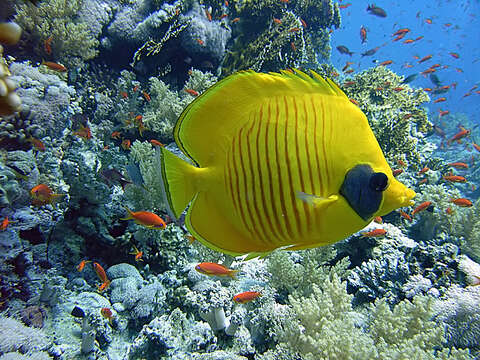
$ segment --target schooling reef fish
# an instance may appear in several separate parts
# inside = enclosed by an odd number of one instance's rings
[[[211,248],[232,255],[249,254],[248,258],[265,255],[277,248],[304,249],[334,243],[365,227],[375,216],[384,215],[397,208],[410,205],[416,193],[395,179],[364,114],[348,98],[335,83],[313,72],[309,75],[298,70],[264,74],[251,71],[242,71],[225,78],[198,97],[184,110],[176,124],[174,134],[176,143],[194,165],[189,164],[162,147],[156,147],[166,197],[171,215],[178,219],[189,204],[184,225],[196,239]],[[218,119],[225,119],[219,125]]]
[[[52,189],[48,186],[44,184],[40,184],[31,189],[30,193],[33,205],[37,206],[41,206],[52,203],[58,198],[65,195],[63,194],[59,194],[53,193]]]
[[[235,274],[239,271],[237,270],[233,270],[228,268],[223,265],[215,263],[208,262],[204,262],[196,265],[195,270],[200,273],[211,276],[229,276],[235,279]]]
[[[126,218],[122,218],[121,220],[134,220],[138,224],[146,227],[152,229],[165,229],[166,225],[163,219],[162,219],[157,215],[151,212],[146,211],[142,211],[134,212],[126,208],[128,215]]]

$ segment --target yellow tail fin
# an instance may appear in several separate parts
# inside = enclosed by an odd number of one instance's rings
[[[179,218],[181,214],[192,200],[198,191],[196,187],[196,179],[198,176],[198,171],[199,169],[181,159],[169,151],[162,147],[157,147],[157,156],[159,156],[161,172],[163,183],[164,194],[168,203],[171,215],[177,219]]]

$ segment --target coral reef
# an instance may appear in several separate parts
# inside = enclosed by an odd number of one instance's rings
[[[423,136],[432,129],[432,125],[427,118],[427,111],[419,106],[429,100],[428,94],[421,89],[414,90],[408,84],[402,84],[402,77],[383,66],[378,66],[357,74],[351,79],[346,79],[343,88],[348,97],[355,100],[368,119],[371,127],[388,161],[394,164],[400,153],[419,170],[423,167],[424,159],[418,148],[424,141]]]
[[[275,1],[246,1],[235,5],[235,9],[230,14],[230,25],[233,30],[234,43],[231,51],[227,53],[222,71],[225,76],[238,70],[253,69],[257,71],[275,71],[280,69],[318,66],[317,56],[328,60],[330,51],[328,28],[340,26],[340,14],[338,5],[329,0],[322,1],[302,1],[292,4]],[[234,23],[233,18],[240,19]]]
[[[78,67],[84,63],[84,61],[94,58],[98,53],[97,48],[99,44],[98,40],[92,35],[88,24],[79,20],[77,14],[82,4],[83,0],[47,0],[40,3],[36,6],[29,2],[19,5],[16,10],[15,20],[24,30],[28,34],[30,47],[39,58],[47,58],[61,62],[68,68]],[[45,41],[49,41],[50,49],[43,46]]]

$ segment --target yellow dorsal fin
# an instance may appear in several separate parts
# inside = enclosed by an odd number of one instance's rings
[[[307,94],[315,94],[327,96],[334,96],[344,98],[347,103],[348,99],[337,85],[328,79],[324,79],[312,70],[311,76],[299,70],[276,73],[258,73],[250,70],[236,73],[220,81],[194,100],[183,112],[177,122],[174,133],[175,139],[182,151],[197,165],[205,167],[211,164],[215,157],[211,149],[211,144],[224,140],[229,141],[229,135],[249,121],[248,115],[252,109],[256,109],[267,102],[271,98],[282,96],[297,96]]]

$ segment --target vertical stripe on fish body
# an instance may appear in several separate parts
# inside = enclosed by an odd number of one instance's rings
[[[191,203],[184,223],[195,238],[213,249],[234,255],[249,253],[253,256],[266,254],[277,248],[301,249],[334,243],[365,227],[375,215],[383,215],[401,206],[408,206],[414,193],[394,178],[365,116],[330,79],[325,80],[315,73],[310,76],[300,71],[263,74],[250,71],[244,71],[227,77],[202,94],[184,110],[175,127],[175,140],[182,151],[191,159],[196,166],[192,166],[160,147],[160,165],[167,199],[172,215],[178,218],[183,210]],[[371,203],[360,203],[358,199],[368,199],[372,190],[364,187],[375,187],[376,181],[386,181],[386,191],[378,190]]]

